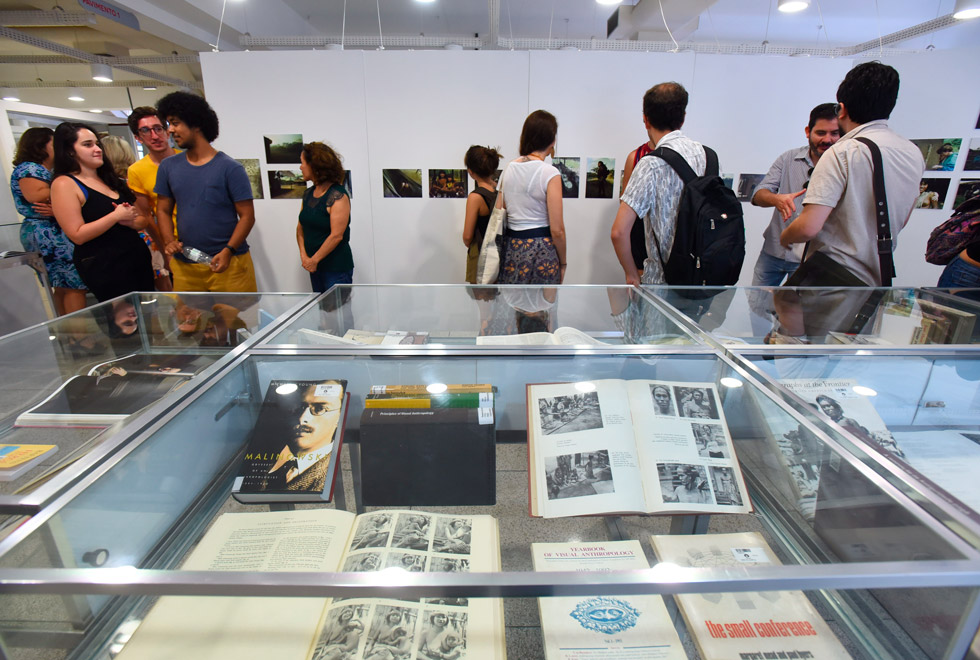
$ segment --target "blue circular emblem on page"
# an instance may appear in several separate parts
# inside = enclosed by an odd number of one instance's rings
[[[578,603],[575,608],[570,614],[584,629],[603,633],[608,635],[620,633],[636,625],[640,612],[626,601],[617,598],[605,597],[595,597]]]

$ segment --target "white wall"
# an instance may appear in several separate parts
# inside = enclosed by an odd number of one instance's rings
[[[812,106],[833,100],[840,81],[853,62],[846,60],[679,54],[542,51],[282,51],[201,53],[206,95],[221,119],[221,135],[215,145],[236,158],[259,158],[265,174],[263,134],[294,133],[333,144],[352,171],[352,246],[355,262],[355,283],[462,282],[465,254],[460,240],[464,200],[382,198],[382,168],[438,168],[462,168],[463,155],[470,144],[499,146],[507,159],[515,157],[521,125],[528,111],[545,107],[559,120],[558,154],[586,158],[615,157],[617,190],[625,155],[645,140],[642,119],[642,92],[657,82],[676,79],[692,93],[684,132],[718,151],[724,172],[764,174],[775,157],[787,149],[805,144],[803,130]],[[904,79],[893,126],[908,137],[963,137],[966,151],[980,105],[979,73],[964,66],[980,53],[944,52],[893,59]],[[580,199],[563,201],[568,238],[568,283],[620,283],[623,276],[608,238],[618,202],[584,198],[584,173]],[[294,234],[299,200],[257,200],[257,226],[250,238],[261,290],[308,290],[309,284],[296,255]],[[917,211],[899,246],[897,284],[932,285],[939,274],[921,258],[928,232],[949,214],[945,211]],[[747,256],[740,283],[747,284],[772,211],[746,205]],[[947,207],[956,191],[952,184]]]

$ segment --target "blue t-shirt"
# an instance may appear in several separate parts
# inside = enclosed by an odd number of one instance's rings
[[[239,219],[234,202],[252,199],[251,187],[244,167],[220,150],[208,163],[198,166],[188,163],[186,152],[177,154],[161,161],[153,191],[159,196],[174,199],[176,206],[176,223],[178,236],[185,246],[197,248],[210,255],[215,255],[225,247],[230,239]],[[242,254],[248,251],[248,243],[244,241],[235,254]]]

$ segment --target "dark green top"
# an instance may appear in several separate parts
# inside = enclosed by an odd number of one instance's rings
[[[304,247],[308,256],[312,257],[331,233],[330,209],[336,201],[349,194],[342,185],[334,184],[319,198],[314,196],[314,187],[308,188],[304,195],[299,220],[304,236]],[[344,272],[353,270],[354,266],[349,242],[350,238],[350,225],[349,222],[341,241],[318,265],[317,271]]]

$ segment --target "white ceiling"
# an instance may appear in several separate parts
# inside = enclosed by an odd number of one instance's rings
[[[140,32],[99,17],[94,24],[70,27],[25,27],[3,22],[14,31],[90,53],[120,56],[154,56],[185,55],[211,49],[220,40],[220,50],[241,50],[244,37],[255,50],[254,39],[274,37],[302,37],[337,42],[343,35],[348,48],[360,36],[363,47],[377,47],[380,11],[380,42],[395,38],[484,39],[484,47],[491,47],[492,9],[499,11],[497,36],[502,39],[535,39],[533,47],[561,47],[564,40],[605,40],[607,21],[614,10],[590,0],[436,0],[427,5],[413,0],[123,0],[111,1],[138,16]],[[624,16],[633,9],[646,17],[641,27],[625,37],[668,42],[659,8],[681,46],[695,44],[784,46],[805,49],[845,48],[950,15],[956,0],[812,0],[809,8],[797,14],[778,13],[775,0],[625,0]],[[156,91],[143,91],[141,82],[150,76],[114,69],[116,83],[130,86],[92,87],[88,63],[11,62],[11,56],[58,56],[51,50],[0,36],[0,86],[33,83],[57,87],[19,87],[16,91],[24,102],[56,106],[114,108],[151,103],[172,88],[161,84]],[[915,50],[958,48],[980,44],[980,20],[973,20],[891,44],[892,49]],[[151,73],[200,85],[200,66],[194,62],[141,63],[142,74]],[[56,7],[56,0],[0,0],[0,13],[18,10],[50,11]],[[72,83],[80,85],[86,101],[78,104],[65,100]],[[77,0],[64,0],[64,12],[84,13]]]

